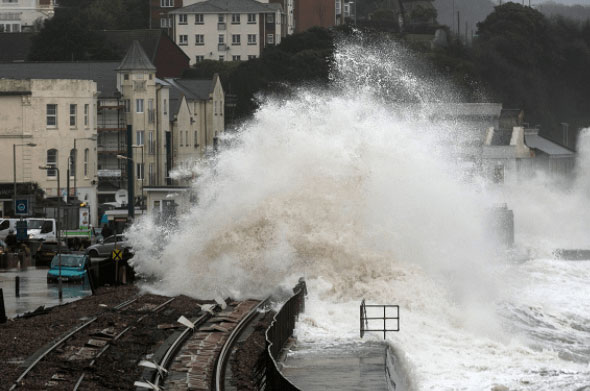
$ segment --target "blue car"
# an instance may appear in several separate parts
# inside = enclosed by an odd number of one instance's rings
[[[83,283],[87,278],[87,268],[90,264],[90,258],[84,254],[61,254],[61,282]],[[52,258],[51,267],[47,274],[47,283],[53,283],[58,282],[58,280],[60,273],[59,269],[60,261],[57,255]]]

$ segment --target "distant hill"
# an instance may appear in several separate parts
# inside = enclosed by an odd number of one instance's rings
[[[460,12],[460,29],[462,36],[465,32],[465,26],[467,21],[468,31],[477,32],[477,23],[483,21],[494,9],[495,3],[490,0],[435,0],[434,5],[438,14],[437,20],[439,24],[446,25],[450,27],[453,32],[457,33],[457,12]],[[454,15],[453,12],[453,3],[454,5]]]
[[[535,8],[542,13],[548,17],[561,16],[575,20],[580,21],[585,21],[590,19],[590,6],[575,5],[567,6],[569,5],[558,4],[554,2],[547,2],[537,5]]]

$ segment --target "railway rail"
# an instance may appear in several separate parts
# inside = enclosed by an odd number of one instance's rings
[[[87,370],[95,365],[96,361],[126,333],[132,329],[149,315],[159,311],[172,302],[175,298],[168,298],[162,303],[162,297],[157,297],[155,304],[154,297],[147,298],[143,295],[138,295],[98,314],[84,321],[56,340],[44,346],[26,360],[28,364],[24,370],[8,390],[25,389],[68,389],[67,384],[75,384],[71,389],[78,390],[83,381]],[[70,364],[63,364],[68,361],[73,362],[79,361],[80,365]],[[84,372],[76,380],[76,376],[80,371]],[[49,379],[44,375],[48,373],[53,373]],[[91,325],[99,328],[90,330]],[[69,353],[72,354],[67,358],[63,357]],[[35,374],[35,370],[41,372],[41,374]],[[41,370],[40,366],[45,366]]]

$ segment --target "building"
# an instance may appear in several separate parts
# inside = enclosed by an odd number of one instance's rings
[[[501,129],[490,128],[487,133],[483,151],[483,172],[484,176],[496,183],[517,183],[531,178],[538,173],[543,173],[553,178],[568,180],[572,177],[575,161],[575,152],[549,140],[539,135],[538,129],[526,129],[521,126],[515,126],[510,129],[501,128]]]
[[[312,27],[316,26],[329,28],[336,24],[336,6],[337,0],[297,0],[294,9],[294,20],[295,26],[294,31],[297,33],[302,32]],[[340,2],[341,9],[344,9]],[[343,2],[347,4],[350,2]]]
[[[164,31],[157,29],[144,29],[140,30],[111,30],[95,31],[103,40],[109,43],[109,48],[115,51],[117,60],[122,61],[133,41],[138,41],[150,60],[157,68],[156,74],[158,78],[171,77],[181,77],[183,73],[189,66],[189,59]],[[28,59],[35,33],[16,33],[12,34],[0,34],[0,62],[24,62]]]
[[[259,57],[265,47],[277,45],[287,33],[287,18],[280,3],[263,3],[253,0],[206,0],[170,12],[173,17],[173,30],[174,40],[190,58],[191,65],[206,59],[224,61],[242,61]]]
[[[32,31],[36,29],[35,25],[54,15],[55,0],[3,0],[0,3],[0,32],[11,32]]]
[[[97,85],[93,80],[66,79],[0,79],[0,152],[4,157],[4,170],[0,170],[0,183],[11,184],[15,181],[21,184],[34,183],[44,192],[46,197],[66,197],[68,187],[72,198],[76,194],[79,199],[88,203],[92,209],[91,215],[96,223],[97,199],[96,195],[97,173],[96,145],[97,135],[96,119]],[[3,215],[14,214],[11,198],[4,198],[0,204]],[[46,165],[59,168],[46,170],[38,168]],[[59,190],[57,178],[59,170],[60,177]],[[16,170],[12,162],[16,161]]]
[[[203,156],[209,149],[217,147],[217,138],[224,130],[224,108],[225,102],[224,93],[219,76],[215,75],[212,80],[199,80],[165,79],[170,88],[170,106],[171,114],[170,123],[172,131],[172,156],[178,167],[186,169],[189,174],[190,169],[198,157]]]
[[[95,83],[95,103],[90,110],[96,138],[94,151],[96,170],[93,179],[98,181],[97,196],[98,204],[116,201],[115,196],[128,189],[128,159],[133,161],[135,205],[142,205],[145,199],[144,186],[160,186],[173,184],[169,174],[179,161],[188,162],[205,153],[208,147],[213,148],[215,136],[224,130],[223,91],[218,77],[204,82],[191,80],[157,78],[157,67],[151,62],[139,41],[133,41],[122,62],[38,63],[10,63],[0,64],[0,77],[44,79],[49,85],[56,79],[84,80]],[[127,137],[127,126],[132,128],[131,139]],[[127,149],[130,142],[133,156],[128,156]],[[0,106],[0,120],[4,108]],[[170,90],[174,99],[171,103]]]

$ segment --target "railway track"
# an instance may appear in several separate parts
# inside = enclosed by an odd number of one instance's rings
[[[9,389],[11,391],[19,389],[26,390],[69,389],[78,390],[83,383],[87,373],[92,370],[98,360],[110,349],[114,346],[130,331],[136,328],[138,324],[148,317],[158,312],[171,303],[175,299],[149,295],[142,295],[123,302],[111,308],[107,308],[97,315],[85,320],[56,340],[44,346],[26,360],[26,367]]]
[[[151,369],[144,372],[142,380],[136,382],[137,390],[153,389],[180,390],[208,390],[213,389],[217,391],[225,390],[225,385],[228,377],[226,370],[236,343],[247,332],[249,327],[255,320],[264,315],[263,309],[268,301],[245,300],[247,301],[231,301],[226,305],[216,305],[200,316],[189,323],[185,322],[189,327],[171,337],[155,355],[156,359]]]

